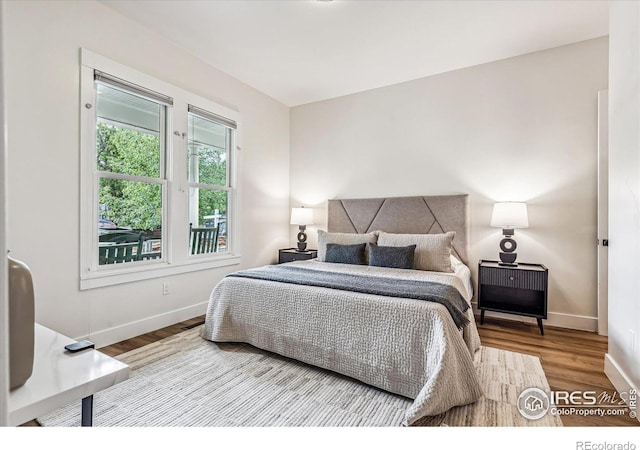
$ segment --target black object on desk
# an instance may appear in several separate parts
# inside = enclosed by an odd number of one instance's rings
[[[519,263],[515,266],[508,266],[502,265],[497,261],[481,260],[479,264],[478,279],[478,307],[481,311],[481,324],[483,323],[485,310],[535,317],[542,335],[544,335],[542,320],[547,318],[548,269],[542,264]]]
[[[95,348],[95,344],[92,342],[87,340],[84,340],[80,341],[65,345],[64,349],[72,353],[91,348]]]

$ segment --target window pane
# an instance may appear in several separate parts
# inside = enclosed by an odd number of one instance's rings
[[[190,236],[189,245],[191,254],[195,254],[217,252],[222,252],[227,250],[227,213],[228,197],[226,191],[209,189],[190,188],[189,204],[190,218]]]
[[[161,145],[160,134],[164,106],[152,101],[103,85],[97,85],[97,162],[98,170],[137,176],[160,177],[160,163]]]
[[[162,188],[160,184],[101,178],[99,186],[99,212],[98,225],[99,247],[99,265],[110,264],[160,258],[162,253]]]
[[[222,186],[227,186],[227,156],[231,130],[225,126],[189,113],[188,118],[188,149],[189,181],[198,183]]]

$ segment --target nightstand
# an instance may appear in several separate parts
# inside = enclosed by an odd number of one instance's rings
[[[300,251],[296,248],[289,248],[285,249],[279,249],[279,264],[295,261],[302,260],[307,260],[312,259],[317,257],[317,250],[311,249],[303,251]]]
[[[496,261],[481,260],[479,264],[478,279],[478,307],[481,311],[481,324],[483,323],[485,310],[535,317],[542,335],[544,335],[542,320],[547,318],[547,304],[548,270],[545,266],[540,264],[520,263],[516,266],[509,266],[501,265]]]

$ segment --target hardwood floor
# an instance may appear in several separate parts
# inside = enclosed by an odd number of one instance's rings
[[[593,333],[545,326],[545,335],[541,336],[537,325],[513,321],[501,320],[485,317],[485,325],[480,325],[477,319],[482,345],[539,356],[551,390],[582,391],[594,391],[598,394],[604,391],[611,395],[616,391],[604,372],[604,356],[607,351],[607,338]],[[564,426],[639,426],[640,422],[627,416],[587,417],[573,415],[561,417]]]
[[[538,356],[540,359],[551,389],[572,391],[576,390],[601,392],[605,391],[612,395],[616,392],[604,372],[604,355],[607,350],[607,338],[594,333],[550,327],[545,327],[545,336],[540,335],[537,325],[513,321],[501,320],[485,317],[485,325],[480,325],[478,320],[478,328],[483,345]],[[205,316],[200,316],[125,341],[101,348],[100,351],[111,356],[116,356],[186,330],[203,322]],[[639,426],[640,422],[627,416],[587,417],[577,416],[562,416],[563,426]],[[27,425],[38,425],[33,421]]]
[[[203,315],[160,329],[114,344],[99,349],[101,352],[113,357],[160,340],[175,334],[177,334],[204,323],[205,316]]]

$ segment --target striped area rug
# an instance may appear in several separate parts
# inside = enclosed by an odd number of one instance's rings
[[[132,372],[130,379],[94,395],[94,426],[139,427],[183,426],[400,426],[406,408],[412,403],[409,399],[388,393],[346,377],[242,344],[216,344],[200,338],[200,326],[117,357],[131,366]],[[522,389],[535,386],[548,390],[548,385],[538,357],[483,347],[475,362],[486,395],[474,404],[456,408],[442,415],[421,420],[418,426],[562,426],[560,419],[548,415],[537,421],[529,421],[520,416],[516,408],[516,400]],[[80,408],[77,402],[36,420],[43,426],[80,426]]]

